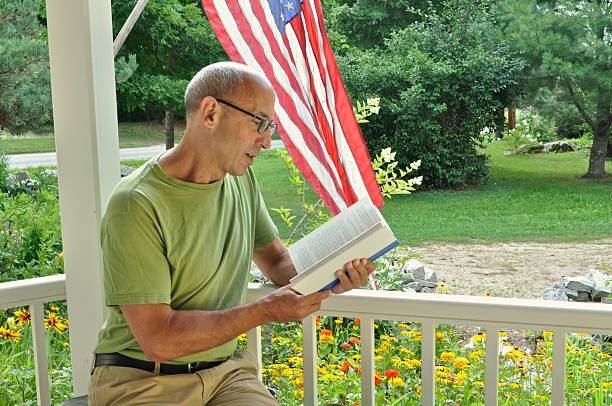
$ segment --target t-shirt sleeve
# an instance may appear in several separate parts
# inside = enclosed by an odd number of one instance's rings
[[[115,214],[102,222],[101,241],[103,254],[104,272],[105,304],[110,306],[124,304],[150,304],[163,303],[170,304],[171,284],[169,264],[164,254],[165,247],[159,230],[150,216],[141,208],[137,207],[133,210]]]
[[[254,248],[264,246],[279,236],[277,228],[273,222],[267,210],[263,197],[260,192],[259,188],[256,183],[256,207],[255,230]]]

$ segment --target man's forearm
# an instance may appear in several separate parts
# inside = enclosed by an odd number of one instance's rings
[[[266,276],[279,286],[284,286],[290,284],[290,279],[294,277],[297,273],[289,255],[288,251],[285,251],[282,256],[280,256],[277,262],[266,272]]]
[[[216,311],[186,310],[176,310],[170,309],[164,325],[158,327],[145,352],[151,360],[161,362],[187,355],[208,350],[220,345],[257,326],[268,322],[267,314],[260,303],[255,303],[244,305],[229,309]]]

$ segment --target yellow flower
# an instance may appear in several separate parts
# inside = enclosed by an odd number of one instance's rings
[[[439,341],[443,340],[445,338],[445,334],[442,332],[436,332],[436,339]]]
[[[64,253],[63,251],[59,254],[58,255],[58,259],[62,259],[63,261],[64,257]]]
[[[439,293],[444,294],[449,292],[449,288],[447,286],[443,285],[440,285],[435,288],[436,293]]]
[[[20,333],[21,332],[10,329],[3,327],[5,326],[0,326],[0,337],[14,341],[18,342],[20,338]]]
[[[454,367],[458,369],[462,369],[468,366],[469,364],[468,360],[466,358],[462,357],[457,357],[454,361]]]
[[[486,338],[486,333],[476,333],[472,338],[473,342],[476,343],[480,342],[484,342]]]
[[[444,361],[448,362],[452,362],[455,360],[456,356],[454,353],[450,352],[443,352],[440,357],[441,360]]]
[[[416,354],[415,353],[407,348],[401,347],[400,349],[399,347],[399,352],[408,356],[412,356]]]
[[[377,361],[381,361],[385,358],[382,356],[378,355],[374,357],[374,360]]]
[[[28,310],[24,309],[20,309],[14,312],[14,314],[18,320],[18,324],[20,325],[31,322],[31,315]]]
[[[63,331],[67,328],[67,324],[58,316],[54,313],[50,312],[46,319],[44,323],[46,328],[51,328],[55,329],[58,333],[63,333]]]
[[[598,352],[597,357],[604,359],[612,359],[612,355],[608,353],[599,353]]]
[[[246,342],[247,340],[247,333],[245,333],[241,334],[238,338],[238,341],[241,342]]]
[[[421,386],[417,386],[415,391],[417,392],[415,393],[419,396],[421,396]]]
[[[480,381],[474,381],[473,384],[475,386],[484,387],[484,382]]]
[[[484,351],[482,350],[477,350],[473,352],[468,354],[468,358],[469,358],[473,361],[477,361],[481,359],[484,355]]]
[[[303,364],[303,358],[298,356],[294,357],[290,357],[288,358],[288,362],[298,367],[301,367]]]
[[[513,389],[517,389],[521,386],[518,384],[513,382],[508,385]]]
[[[392,377],[388,379],[389,386],[390,385],[394,387],[404,387],[405,383],[403,379],[402,378],[398,376],[399,377]]]
[[[398,323],[397,327],[401,329],[409,329],[409,325],[404,323]]]
[[[456,374],[456,382],[459,384],[463,384],[466,380],[467,382],[468,377],[467,373],[464,371],[462,371]]]
[[[58,306],[56,306],[52,305],[51,307],[50,305],[50,310],[53,312],[59,312],[59,310],[60,310]]]
[[[546,396],[542,395],[536,395],[533,397],[537,400],[540,400],[542,402],[546,402],[550,399]]]
[[[544,331],[543,334],[544,339],[552,339],[554,333],[550,331]]]

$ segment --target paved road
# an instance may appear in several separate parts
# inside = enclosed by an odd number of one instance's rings
[[[57,166],[56,152],[51,152],[49,153],[24,154],[8,155],[9,161],[10,168],[21,168],[41,166]],[[131,159],[146,159],[151,157],[164,151],[165,147],[164,145],[155,145],[157,146],[134,148],[126,148],[120,150],[120,160]],[[281,140],[272,140],[272,149],[282,147],[284,146]]]

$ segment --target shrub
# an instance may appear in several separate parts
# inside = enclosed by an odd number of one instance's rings
[[[503,44],[496,43],[485,34],[492,23],[487,13],[465,1],[451,1],[440,16],[430,15],[424,23],[415,23],[403,30],[395,32],[387,42],[385,49],[367,51],[352,50],[338,60],[351,95],[376,95],[381,97],[381,114],[363,130],[371,155],[388,146],[397,152],[397,158],[402,166],[421,158],[425,185],[432,187],[450,187],[480,182],[487,174],[486,157],[478,151],[484,144],[485,136],[480,134],[483,127],[494,127],[494,113],[500,96],[518,83],[514,81],[522,62],[512,57]]]

